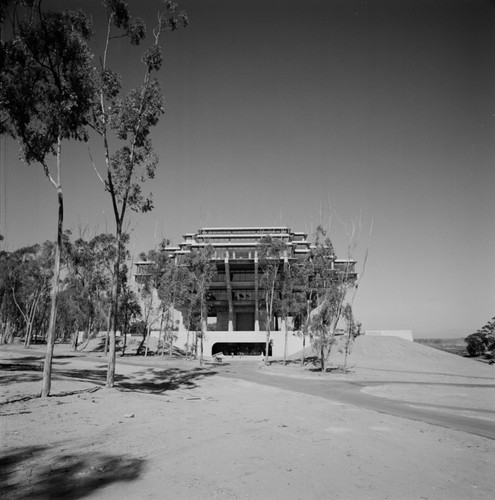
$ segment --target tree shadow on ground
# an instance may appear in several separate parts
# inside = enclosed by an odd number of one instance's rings
[[[52,454],[47,446],[34,446],[14,449],[6,453],[0,461],[2,472],[0,476],[0,491],[4,500],[11,500],[27,498],[50,499],[82,498],[111,483],[119,481],[131,481],[137,479],[143,471],[145,460],[115,455],[94,453],[88,454]]]
[[[135,372],[129,375],[115,374],[115,388],[119,390],[157,394],[178,389],[191,389],[197,387],[196,381],[209,376],[215,375],[218,372],[199,368],[195,368],[186,370],[177,368],[160,369],[154,368],[148,368],[141,371]],[[106,365],[103,369],[85,370],[76,369],[72,370],[57,370],[55,374],[56,378],[72,378],[101,385],[105,385],[106,381]]]
[[[2,357],[2,362],[9,363],[15,362],[18,360],[25,362],[34,361],[38,361],[43,360],[43,355],[34,355],[30,356],[24,355],[20,358],[15,359],[11,359],[4,357]]]
[[[188,369],[173,368],[161,369],[150,367],[128,375],[115,374],[114,379],[116,389],[133,392],[140,392],[157,394],[178,389],[191,389],[197,387],[196,382],[203,378],[217,374],[214,370],[199,367]],[[53,380],[74,379],[84,382],[89,382],[101,386],[106,385],[107,365],[100,365],[93,369],[62,369],[56,368],[53,373]],[[41,372],[37,366],[21,362],[0,364],[0,369],[15,373],[10,374],[1,378],[0,385],[21,382],[33,382],[41,380]]]
[[[54,377],[59,378],[67,378],[78,379],[82,381],[95,383],[103,386],[106,382],[107,370],[106,364],[104,367],[95,369],[67,369],[61,370],[57,369],[54,373]],[[115,374],[114,379],[117,383],[118,382],[128,377],[119,374]]]
[[[183,370],[176,368],[163,369],[165,370],[152,369],[136,373],[135,376],[121,381],[117,384],[117,388],[121,388],[127,391],[156,394],[179,389],[192,389],[198,386],[196,381],[217,374],[217,371],[210,371],[200,368],[195,368],[191,370]]]
[[[4,372],[0,379],[0,385],[7,385],[12,383],[27,382],[35,382],[41,380],[43,366],[40,362],[28,363],[28,358],[23,358],[21,362],[16,361],[0,362],[0,371]],[[37,358],[29,358],[33,360]]]
[[[282,358],[282,360],[269,360],[269,365],[280,365],[282,366],[287,365],[285,366],[293,365],[300,366],[300,359],[287,359],[285,362]]]
[[[42,380],[42,372],[34,373],[26,373],[24,372],[20,373],[16,372],[15,374],[9,375],[2,375],[0,379],[0,386],[4,385],[8,385],[13,383],[30,382],[37,382]]]
[[[20,362],[4,362],[0,363],[0,370],[7,371],[43,371],[43,364],[39,362],[25,363],[25,358]]]

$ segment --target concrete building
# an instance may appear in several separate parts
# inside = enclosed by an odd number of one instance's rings
[[[196,233],[183,234],[183,241],[176,247],[168,247],[164,250],[178,263],[187,255],[210,246],[212,250],[210,258],[215,264],[216,273],[209,287],[207,298],[208,302],[208,331],[204,340],[205,355],[213,355],[217,353],[247,355],[260,355],[265,349],[266,313],[264,303],[264,294],[260,284],[262,272],[259,260],[260,240],[267,236],[282,243],[283,251],[279,258],[281,267],[294,264],[308,256],[312,248],[304,232],[293,232],[289,227],[212,227],[199,229]],[[294,318],[288,318],[286,325],[281,318],[275,317],[271,326],[272,350],[271,354],[275,356],[283,355],[285,328],[289,330],[288,353],[299,351],[301,347],[301,339],[294,327]],[[332,257],[328,264],[335,273],[345,274],[345,279],[349,281],[356,279],[355,261],[338,259]],[[136,281],[146,280],[148,262],[137,262]],[[178,347],[183,347],[186,332],[183,327],[179,329]]]

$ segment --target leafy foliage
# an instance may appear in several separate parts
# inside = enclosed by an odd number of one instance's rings
[[[50,391],[53,350],[56,332],[57,304],[59,291],[61,251],[63,231],[63,194],[61,180],[61,144],[66,139],[87,140],[88,120],[96,95],[88,40],[91,35],[91,26],[88,18],[80,11],[44,12],[41,6],[41,0],[24,1],[18,0],[9,3],[6,10],[3,6],[0,14],[3,18],[10,8],[14,9],[11,19],[12,37],[0,46],[0,131],[10,133],[21,145],[22,157],[28,164],[37,162],[42,166],[49,181],[57,191],[58,215],[51,302],[47,339],[47,348],[43,372],[42,397],[48,396]],[[46,160],[50,154],[56,158],[56,175],[52,177]]]
[[[66,308],[71,306],[79,319],[74,325],[76,329],[71,331],[86,330],[87,339],[103,328],[107,322],[113,275],[113,264],[117,251],[116,237],[108,234],[100,234],[88,241],[83,238],[78,238],[73,242],[66,240],[65,249],[68,271],[64,283],[67,300]],[[121,259],[125,259],[127,255],[123,242],[121,242]],[[71,296],[77,296],[77,304],[70,304]],[[124,278],[121,275],[119,282]]]
[[[3,342],[9,342],[16,336],[24,337],[25,345],[29,346],[33,334],[39,333],[44,337],[46,314],[49,304],[54,253],[54,245],[50,242],[46,242],[42,245],[37,244],[21,248],[13,252],[1,252],[0,257],[0,333]]]
[[[200,344],[200,364],[203,364],[203,340],[207,330],[206,326],[208,314],[207,307],[207,296],[210,284],[216,272],[216,264],[211,260],[214,250],[212,246],[207,246],[198,251],[194,251],[185,255],[180,264],[189,271],[188,280],[185,284],[189,291],[185,298],[185,302],[188,306],[188,321],[190,327],[194,325],[194,329],[199,332]]]
[[[112,198],[117,226],[122,226],[127,207],[136,212],[146,212],[152,210],[153,206],[151,194],[142,195],[142,185],[146,180],[153,179],[158,162],[149,137],[151,130],[158,122],[164,111],[164,101],[159,82],[151,76],[162,67],[163,55],[159,44],[161,35],[165,30],[173,30],[187,25],[187,16],[182,12],[177,12],[177,5],[168,1],[164,2],[164,8],[158,12],[158,22],[153,31],[153,43],[143,54],[141,61],[144,65],[144,82],[141,86],[124,91],[121,77],[108,66],[107,58],[109,43],[113,38],[127,37],[131,44],[138,45],[145,39],[147,29],[143,19],[131,16],[127,2],[120,0],[105,0],[103,3],[106,8],[108,23],[107,40],[104,53],[101,58],[102,64],[98,80],[100,97],[93,109],[92,127],[102,136],[107,160],[107,177],[104,185]],[[124,142],[111,153],[107,137],[113,133],[117,139]]]
[[[260,239],[258,252],[259,258],[259,264],[262,274],[260,281],[260,285],[263,293],[266,312],[266,333],[265,356],[265,364],[268,364],[269,347],[272,324],[276,308],[280,305],[278,301],[281,291],[282,283],[280,279],[280,274],[284,264],[284,259],[286,248],[284,242],[278,239],[275,239],[270,236],[265,236]]]
[[[323,372],[327,360],[336,341],[337,326],[343,315],[345,298],[349,287],[353,285],[353,278],[349,275],[347,267],[341,268],[335,266],[335,253],[331,240],[320,226],[316,233],[315,244],[302,266],[302,273],[307,302],[307,320],[304,333],[309,333],[312,345],[319,354],[320,366]],[[348,320],[352,320],[348,310]]]
[[[493,351],[495,348],[495,316],[481,328],[474,333],[465,338],[467,352],[472,356],[487,355],[493,358]]]
[[[106,167],[105,188],[111,198],[116,226],[116,237],[119,245],[123,229],[124,220],[128,209],[137,212],[147,212],[153,209],[152,196],[143,194],[142,186],[145,181],[153,178],[158,161],[151,144],[150,133],[164,111],[162,92],[158,81],[152,75],[161,68],[163,58],[160,46],[160,38],[163,32],[176,29],[180,25],[187,26],[187,16],[182,12],[177,12],[177,4],[167,0],[162,2],[163,6],[158,12],[157,24],[152,31],[153,41],[150,48],[145,51],[140,61],[144,64],[144,82],[141,86],[124,91],[120,76],[109,67],[108,58],[111,41],[116,38],[127,37],[132,45],[139,45],[145,38],[147,29],[142,19],[130,15],[127,1],[122,0],[103,0],[107,15],[107,33],[102,56],[99,82],[99,98],[93,109],[92,127],[101,136],[105,157]],[[109,361],[107,373],[107,386],[112,387],[114,382],[116,330],[119,296],[117,281],[121,264],[118,253],[114,263],[114,280],[112,290],[112,304],[110,320],[111,327]]]
[[[92,31],[89,19],[80,11],[44,12],[39,9],[36,17],[30,16],[15,27],[14,36],[1,45],[0,60],[0,110],[7,132],[21,141],[23,159],[28,163],[38,162],[44,165],[47,155],[54,154],[58,138],[67,139],[87,140],[87,120],[94,101],[95,90],[91,55],[88,44]]]

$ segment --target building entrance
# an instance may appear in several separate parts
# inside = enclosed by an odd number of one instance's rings
[[[231,356],[257,356],[264,355],[266,344],[262,342],[241,342],[237,343],[215,343],[212,347],[211,356],[222,355],[226,357]],[[269,356],[272,356],[272,347],[270,343],[269,348]]]

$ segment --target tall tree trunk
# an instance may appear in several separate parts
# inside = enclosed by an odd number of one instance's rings
[[[29,309],[26,314],[19,304],[16,299],[14,286],[10,288],[12,288],[12,297],[17,308],[21,314],[26,324],[26,328],[24,342],[24,347],[29,349],[30,343],[30,339],[32,327],[31,317],[32,305]]]
[[[190,348],[189,350],[189,345],[190,331],[188,326],[187,330],[186,345],[186,362],[189,358],[189,354]]]
[[[303,331],[303,336],[301,360],[300,362],[302,367],[303,365],[304,367],[305,358],[305,354],[306,336],[306,332]]]
[[[301,360],[300,365],[303,366],[305,361],[305,352],[306,336],[307,336],[309,332],[310,318],[310,304],[311,304],[310,300],[307,300],[306,316],[305,327],[303,331],[303,338],[302,349]]]
[[[347,337],[345,345],[344,359],[343,370],[345,374],[347,371],[347,361],[350,348],[351,338],[351,329],[352,328],[348,327]]]
[[[123,341],[121,357],[125,356],[126,347],[127,343],[127,337],[129,328],[128,327],[129,320],[128,313],[128,305],[126,305],[125,312],[123,330],[122,335],[123,333]]]
[[[200,320],[201,324],[201,329],[200,350],[200,363],[199,361],[200,366],[203,366],[204,344],[204,337],[206,333],[207,327],[206,329],[205,309],[204,304],[205,300],[203,295],[201,298],[201,316]]]
[[[25,348],[29,348],[30,346],[31,340],[32,324],[30,320],[26,323],[26,332],[25,336],[24,345]]]
[[[75,331],[74,336],[73,347],[73,351],[77,351],[78,344],[79,338],[79,325],[77,325]]]
[[[266,321],[266,337],[265,352],[265,356],[264,365],[268,365],[269,346],[270,340],[270,334],[272,315],[272,310],[271,305],[269,301],[269,295],[267,292],[266,297],[266,312],[267,316]]]
[[[51,385],[52,363],[55,339],[55,333],[60,274],[61,249],[62,245],[63,225],[63,195],[61,181],[60,152],[61,154],[61,139],[59,135],[57,147],[57,167],[58,181],[57,186],[58,208],[57,242],[55,248],[55,252],[54,269],[51,294],[51,304],[50,315],[47,338],[47,347],[44,365],[43,373],[41,397],[48,397],[50,393]]]
[[[107,326],[105,338],[105,343],[104,352],[107,357],[108,353],[109,335],[110,331],[111,317],[112,304],[111,303],[109,310],[109,312],[107,316]]]
[[[11,342],[12,340],[12,332],[10,318],[7,318],[2,330],[0,343],[3,344],[7,344]]]
[[[165,333],[163,329],[164,315],[164,311],[162,307],[161,317],[160,320],[159,335],[158,346],[160,346],[160,354],[162,358],[164,354],[165,340]]]
[[[26,326],[26,330],[25,347],[29,348],[30,346],[32,335],[35,316],[40,293],[37,292],[29,310],[27,317],[28,321]]]
[[[88,322],[86,330],[86,341],[89,342],[90,337],[91,339],[92,323],[92,317],[90,316],[89,315]]]
[[[287,320],[287,316],[285,316],[284,321],[284,334],[285,332],[284,341],[284,365],[288,364],[287,363],[288,340],[288,335]]]
[[[123,337],[123,341],[121,357],[124,357],[127,345],[128,325],[127,327],[127,323],[124,328]]]
[[[36,338],[35,323],[38,306],[42,291],[42,289],[39,289],[36,295],[36,298],[34,303],[32,309],[30,317],[30,326],[31,324],[30,338],[32,338],[33,330],[35,334],[35,340]]]
[[[109,343],[108,362],[106,387],[111,388],[114,386],[115,371],[116,363],[116,332],[118,308],[118,284],[120,267],[120,263],[122,231],[122,224],[121,220],[117,220],[116,237],[116,243],[117,247],[116,252],[116,256],[114,264],[114,268],[112,290],[111,299],[110,328]]]
[[[163,329],[163,340],[161,352],[161,356],[164,356],[165,347],[165,343],[170,341],[169,340],[169,329],[168,331],[169,325],[169,310],[167,310],[167,312],[162,311],[162,315],[160,325],[160,336],[162,332],[162,327]],[[169,356],[171,359],[172,355],[171,344],[169,342]],[[163,328],[163,324],[164,322],[164,326]]]
[[[149,323],[147,327],[147,331],[145,345],[145,351],[144,356],[147,357],[148,353],[149,346],[149,342],[151,331],[151,323]]]
[[[172,358],[172,354],[174,337],[174,314],[175,302],[174,300],[172,307],[172,319],[170,336],[169,343],[169,356],[170,360]],[[170,308],[168,313],[169,315],[170,313]]]

